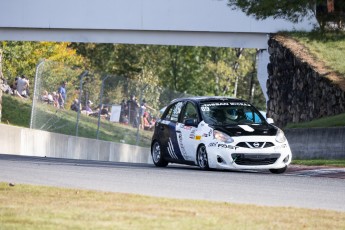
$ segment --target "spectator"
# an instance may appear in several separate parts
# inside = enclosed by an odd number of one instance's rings
[[[63,81],[61,85],[58,89],[57,94],[59,95],[58,100],[59,104],[59,108],[64,109],[64,105],[66,100],[67,93],[66,86],[66,81]]]
[[[101,117],[105,117],[103,118],[108,119],[110,118],[110,116],[109,112],[108,107],[104,106],[101,110]]]
[[[140,107],[140,125],[143,130],[144,128],[144,114],[148,112],[145,111],[148,109],[155,110],[147,104],[145,99],[143,99]],[[146,118],[149,119],[149,117]]]
[[[5,93],[9,94],[13,94],[13,92],[11,88],[8,84],[6,79],[2,78],[0,80],[2,79],[3,80],[1,84],[0,85],[0,89]]]
[[[154,126],[149,120],[149,116],[148,112],[144,112],[143,116],[141,117],[143,117],[142,121],[143,119],[143,123],[142,126],[143,124],[143,129],[146,130],[152,131],[153,130],[153,126]]]
[[[129,101],[127,102],[129,113],[129,124],[130,124],[134,127],[138,127],[138,113],[139,105],[135,96],[136,95],[131,95],[131,97]]]
[[[54,103],[54,99],[52,94],[50,93],[48,93],[48,102],[49,104],[53,104]]]
[[[59,107],[59,101],[58,103],[59,99],[59,95],[55,92],[51,93],[54,95],[52,95],[53,99],[53,103],[54,107],[60,108]]]
[[[22,98],[27,98],[28,96],[27,89],[28,91],[29,84],[29,80],[23,75],[20,77],[18,77],[17,82],[17,95]]]
[[[128,106],[124,99],[123,99],[121,103],[120,119],[119,122],[121,123],[128,124]]]
[[[87,115],[90,115],[94,113],[92,109],[91,108],[92,103],[93,105],[92,101],[88,100],[87,104],[85,108],[85,111]]]
[[[70,108],[71,108],[71,110],[78,112],[80,109],[79,100],[77,99],[75,99],[72,104]]]
[[[143,99],[141,104],[140,107],[139,113],[140,121],[140,128],[143,129],[144,129],[145,125],[144,124],[144,116],[146,109],[146,101],[147,100]]]
[[[48,95],[48,91],[44,90],[42,95],[41,96],[41,101],[47,103],[49,103]]]

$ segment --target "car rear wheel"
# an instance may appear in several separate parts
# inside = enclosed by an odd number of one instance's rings
[[[284,173],[286,171],[287,167],[286,165],[284,168],[276,169],[269,169],[271,173],[278,174]]]
[[[164,160],[162,156],[161,151],[160,145],[158,141],[154,141],[153,145],[152,143],[151,153],[152,159],[154,164],[159,167],[166,167],[168,164],[168,162]]]
[[[201,169],[205,170],[209,169],[208,161],[208,157],[206,149],[207,148],[203,145],[202,145],[198,148],[197,155],[197,161],[198,165]]]

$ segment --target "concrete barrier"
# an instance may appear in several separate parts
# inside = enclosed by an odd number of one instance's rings
[[[150,149],[142,147],[120,143],[99,140],[80,137],[71,136],[43,131],[1,124],[0,125],[0,154],[24,155],[29,156],[51,157],[60,158],[77,159],[96,160],[121,162],[144,163],[153,163],[150,154]]]
[[[145,163],[153,163],[150,154],[150,149],[142,147],[120,143],[111,142],[47,132],[2,124],[0,124],[0,153],[5,154],[34,156],[47,157],[109,161],[120,162]],[[331,159],[345,159],[345,127],[339,127],[335,128],[321,128],[299,129],[288,129],[284,130],[292,151],[294,159],[314,159],[318,158]]]
[[[308,128],[304,129],[300,128],[292,129],[285,129],[284,132],[289,142],[293,155],[293,159],[315,159],[319,158],[324,159],[345,159],[345,127],[333,127],[331,128]]]

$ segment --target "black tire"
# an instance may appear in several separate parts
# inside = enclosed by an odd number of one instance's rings
[[[209,168],[208,159],[207,150],[206,152],[206,147],[203,145],[202,145],[198,148],[197,153],[197,161],[199,168],[203,170],[208,170]]]
[[[160,145],[158,141],[154,141],[151,148],[151,154],[153,162],[157,167],[166,167],[168,164],[168,162],[164,160],[163,155],[162,157]]]
[[[283,167],[285,168],[275,169],[269,169],[270,172],[274,174],[279,174],[283,173],[287,170],[287,166]]]

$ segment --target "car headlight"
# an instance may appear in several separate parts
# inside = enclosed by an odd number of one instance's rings
[[[278,128],[276,136],[276,141],[280,143],[282,143],[286,141],[286,138],[283,131],[282,130]]]
[[[216,130],[214,130],[213,133],[214,138],[218,140],[219,141],[227,143],[231,143],[234,142],[233,138],[232,138],[228,135],[220,131]]]

